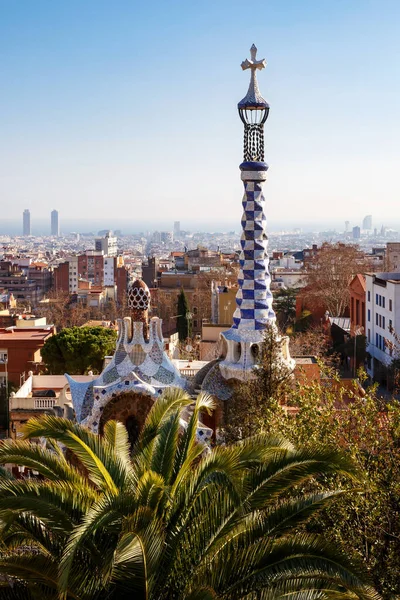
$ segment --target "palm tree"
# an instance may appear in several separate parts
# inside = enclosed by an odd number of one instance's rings
[[[267,600],[289,596],[290,600],[312,600],[316,598],[351,598],[374,599],[378,596],[363,580],[363,572],[344,553],[325,538],[305,533],[302,525],[343,491],[335,491],[313,495],[301,493],[302,485],[316,476],[340,473],[356,479],[355,469],[344,455],[322,448],[311,450],[297,449],[279,437],[257,436],[229,446],[219,446],[207,452],[195,439],[200,412],[213,409],[213,401],[206,395],[199,395],[194,407],[188,408],[192,401],[183,391],[171,389],[154,404],[130,456],[127,432],[122,424],[112,421],[106,423],[102,437],[68,420],[49,416],[30,420],[26,426],[26,439],[45,438],[47,447],[24,440],[5,442],[0,448],[0,463],[15,463],[40,472],[42,479],[17,480],[4,477],[0,478],[0,537],[2,544],[0,556],[0,598],[29,599],[123,600],[127,599],[188,600],[234,599]],[[192,411],[184,428],[182,415]]]

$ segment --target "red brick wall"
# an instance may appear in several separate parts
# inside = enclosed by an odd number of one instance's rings
[[[54,270],[54,287],[56,291],[60,291],[69,292],[69,262],[65,262],[58,265]]]

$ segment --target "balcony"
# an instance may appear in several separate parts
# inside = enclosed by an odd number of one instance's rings
[[[55,406],[57,402],[57,398],[49,397],[50,398],[30,397],[26,397],[24,398],[15,396],[10,398],[10,411],[19,410],[25,410],[29,411],[40,410],[46,410],[51,409]]]

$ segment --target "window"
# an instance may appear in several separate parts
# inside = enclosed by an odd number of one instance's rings
[[[380,295],[376,294],[376,305],[380,304],[379,303],[379,296]]]
[[[0,364],[4,364],[7,363],[8,359],[8,351],[6,350],[0,350]]]
[[[375,343],[376,347],[379,347],[379,336],[377,332],[376,334],[376,341],[375,339],[376,345]]]
[[[382,328],[385,329],[385,316],[382,316]]]
[[[370,340],[371,334],[370,329],[368,329],[368,341],[370,344]]]
[[[383,316],[379,315],[379,327],[382,327],[382,317]]]
[[[382,300],[382,305],[384,309],[385,307],[385,298],[383,295]]]
[[[370,322],[371,318],[371,312],[369,308],[368,310],[368,322]]]
[[[368,291],[368,302],[372,301],[371,300],[371,293],[372,292]]]
[[[392,299],[389,299],[389,310],[392,311]]]
[[[376,326],[378,326],[378,313],[376,313]]]
[[[390,318],[389,320],[389,324],[388,328],[389,332],[393,333],[392,332],[393,328],[392,324],[392,320]]]

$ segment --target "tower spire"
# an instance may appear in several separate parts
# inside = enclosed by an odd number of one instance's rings
[[[226,342],[226,355],[220,366],[221,372],[225,378],[239,378],[244,379],[250,375],[267,327],[275,327],[276,318],[272,305],[272,294],[270,288],[269,260],[267,251],[268,241],[266,230],[266,217],[264,211],[265,200],[262,189],[267,176],[268,165],[264,161],[264,126],[269,113],[269,105],[260,93],[256,76],[257,71],[266,67],[266,59],[256,60],[257,49],[254,44],[250,50],[250,59],[243,61],[241,65],[243,70],[251,69],[250,85],[247,94],[238,104],[239,115],[244,125],[244,160],[240,166],[241,176],[244,186],[243,207],[240,264],[238,280],[238,289],[232,327],[222,335]],[[281,355],[290,361],[287,343]]]

